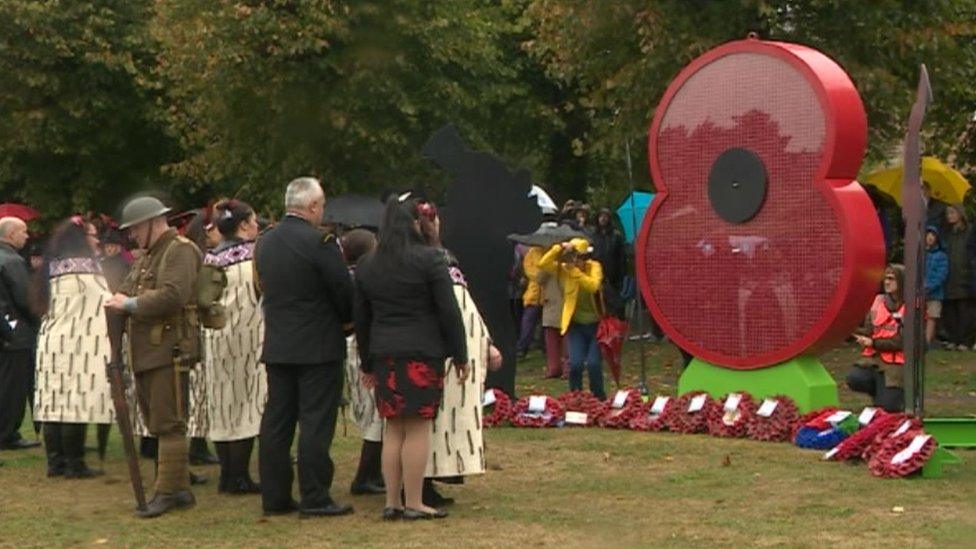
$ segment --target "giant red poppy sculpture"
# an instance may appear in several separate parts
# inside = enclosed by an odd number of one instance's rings
[[[803,411],[837,402],[836,385],[816,359],[817,354],[843,341],[864,317],[878,288],[885,256],[881,227],[868,195],[855,179],[866,145],[866,116],[858,93],[844,69],[822,53],[803,45],[747,39],[721,45],[691,62],[668,87],[658,107],[649,133],[649,162],[658,193],[642,225],[636,255],[641,289],[654,318],[672,340],[696,358],[682,377],[678,391],[705,390],[715,396],[745,390],[758,397],[788,394]]]

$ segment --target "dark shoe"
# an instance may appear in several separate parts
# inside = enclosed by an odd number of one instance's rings
[[[62,476],[64,476],[66,464],[62,458],[54,458],[49,456],[48,460],[47,475],[48,478],[52,478]]]
[[[81,460],[69,460],[66,465],[63,473],[65,478],[70,479],[86,479],[93,478],[104,475],[104,471],[90,468]]]
[[[261,486],[249,478],[238,478],[227,482],[223,492],[232,495],[261,494]]]
[[[388,507],[383,510],[382,515],[382,520],[387,521],[393,521],[400,520],[403,516],[404,510],[397,508]]]
[[[264,516],[281,516],[290,514],[299,510],[299,507],[296,501],[291,501],[286,506],[281,508],[263,509]]]
[[[448,513],[442,510],[435,510],[434,512],[430,513],[409,508],[404,508],[402,515],[402,519],[406,521],[441,519],[448,517]]]
[[[299,518],[332,517],[348,515],[353,513],[353,506],[346,504],[338,504],[333,502],[323,506],[312,508],[299,508]]]
[[[366,482],[362,483],[356,483],[351,486],[351,493],[354,495],[381,495],[386,493],[385,486],[375,484],[371,482]]]
[[[136,515],[141,518],[155,518],[175,509],[188,509],[193,507],[196,502],[192,492],[183,490],[170,494],[157,494],[147,505],[145,510],[136,510]]]
[[[437,508],[453,505],[455,499],[442,496],[435,488],[432,479],[425,479],[424,481],[422,493],[422,503],[428,507]]]
[[[8,442],[0,445],[0,450],[21,450],[35,448],[40,446],[42,444],[38,441],[29,441],[25,439],[21,438],[14,441]]]
[[[190,483],[192,486],[201,485],[207,485],[208,481],[207,477],[202,475],[198,475],[190,471],[189,476]]]

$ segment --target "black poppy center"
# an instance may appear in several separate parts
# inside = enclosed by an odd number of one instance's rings
[[[765,167],[760,158],[755,153],[743,148],[730,148],[721,154],[712,165],[708,179],[708,195],[712,207],[721,218],[731,223],[743,223],[753,218],[760,210],[764,202],[767,189],[767,177]]]

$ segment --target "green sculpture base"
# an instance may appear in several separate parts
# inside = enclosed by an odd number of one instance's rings
[[[737,370],[719,367],[698,359],[692,361],[679,379],[678,391],[679,395],[691,391],[706,391],[714,398],[719,398],[731,392],[746,391],[758,399],[779,395],[789,396],[795,401],[801,414],[822,407],[840,405],[836,383],[817,358],[803,356],[774,366],[752,370]]]

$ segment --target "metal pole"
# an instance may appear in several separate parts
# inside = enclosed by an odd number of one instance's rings
[[[638,384],[638,388],[641,394],[646,396],[649,395],[649,388],[646,381],[645,335],[645,331],[643,319],[643,297],[638,289],[635,295],[635,313],[637,317],[638,331],[638,342],[640,366],[640,379]],[[631,156],[629,142],[629,138],[625,140],[626,164],[627,168],[630,192],[631,219],[634,232],[634,241],[632,245],[634,252],[634,276],[636,281],[636,256],[637,252],[636,247],[638,226],[637,225],[636,206],[634,198],[634,194],[635,190],[633,177]]]

